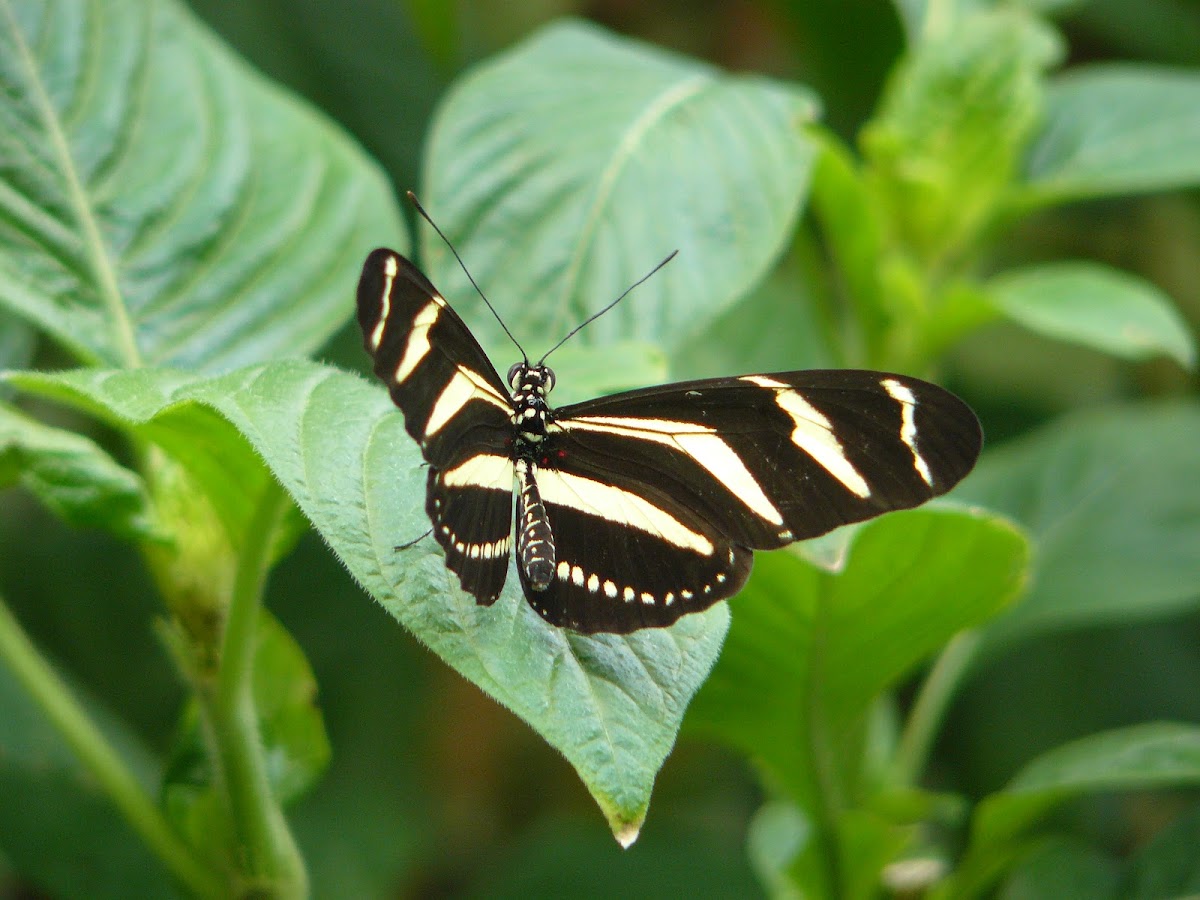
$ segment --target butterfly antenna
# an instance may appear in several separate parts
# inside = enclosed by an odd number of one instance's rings
[[[406,196],[421,216],[435,231],[450,250],[476,291],[483,300],[506,334],[521,353],[523,359],[528,363],[528,358],[523,348],[514,337],[468,270],[457,250],[442,231],[425,210],[413,192],[411,190],[406,192]]]
[[[539,361],[539,365],[543,364],[546,358],[582,329],[614,307],[631,292],[659,271],[680,252],[676,250],[672,252],[645,275],[635,282],[613,301],[578,325],[548,351],[543,356]]]

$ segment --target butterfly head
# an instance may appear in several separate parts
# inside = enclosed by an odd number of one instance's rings
[[[513,399],[516,404],[528,397],[539,397],[544,398],[553,388],[555,384],[555,374],[547,365],[522,362],[513,365],[509,370],[507,381],[514,394]]]

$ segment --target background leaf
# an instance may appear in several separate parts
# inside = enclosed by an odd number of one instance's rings
[[[6,666],[0,662],[0,844],[11,866],[22,876],[52,896],[78,896],[85,884],[87,896],[105,900],[136,896],[150,899],[175,897],[167,872],[112,806],[111,802]],[[84,692],[75,689],[75,695],[150,794],[159,773],[152,756],[136,735]]]
[[[1011,516],[1031,531],[1037,546],[1030,589],[1023,601],[987,628],[983,644],[985,654],[1050,629],[1124,623],[1194,609],[1200,598],[1200,482],[1196,475],[1196,447],[1200,445],[1200,406],[1175,403],[1112,408],[1067,415],[1039,432],[990,451],[955,494]]]
[[[1191,724],[1151,723],[1095,734],[1055,748],[1029,763],[1004,790],[985,799],[977,810],[973,827],[973,841],[986,845],[1010,838],[1054,806],[1073,796],[1091,792],[1125,790],[1157,786],[1200,785],[1200,727]]]
[[[1081,198],[1168,189],[1200,184],[1200,158],[1194,150],[1200,138],[1200,74],[1189,70],[1116,63],[1079,67],[1050,82],[1044,122],[1026,157],[1024,199],[1046,204]]]
[[[1200,846],[1200,806],[1183,815],[1162,831],[1136,855],[1130,867],[1130,875],[1125,896],[1139,900],[1152,900],[1156,898],[1193,896],[1200,892],[1200,860],[1195,849]]]
[[[1024,537],[1006,521],[980,512],[933,508],[893,513],[863,525],[855,537],[843,572],[833,576],[789,553],[760,554],[753,577],[734,604],[733,624],[720,660],[693,705],[687,724],[745,751],[800,803],[810,802],[813,741],[829,740],[840,749],[875,697],[962,629],[983,622],[1014,597],[1023,580],[1028,550]],[[848,766],[856,754],[836,757]]]
[[[317,686],[307,660],[299,646],[274,617],[264,612],[257,625],[252,684],[268,780],[273,794],[284,806],[311,789],[329,764],[330,748],[320,711],[315,704]],[[206,847],[213,859],[234,848],[221,845],[230,838],[230,825],[221,792],[215,784],[212,765],[201,728],[199,703],[194,699],[184,708],[178,737],[170,752],[163,784],[163,803],[172,819],[193,846]]]
[[[122,0],[84,5],[67,0],[0,0],[0,171],[0,301],[53,336],[83,362],[102,365],[174,364],[215,371],[275,356],[309,354],[325,342],[350,313],[346,297],[366,251],[379,242],[405,243],[383,174],[334,126],[246,68],[174,0]]]
[[[66,522],[77,527],[100,527],[127,539],[156,539],[161,537],[154,524],[144,483],[138,475],[115,462],[107,453],[92,441],[76,433],[47,426],[0,403],[0,490],[17,482],[29,490]]]
[[[1170,299],[1153,284],[1122,271],[1097,264],[1078,262],[1065,262],[1011,269],[989,281],[992,302],[1003,314],[1031,330],[1048,337],[1078,343],[1128,359],[1142,359],[1165,352],[1184,366],[1194,366],[1196,350],[1190,329]]]
[[[356,377],[311,363],[295,361],[258,366],[213,379],[151,370],[13,375],[16,384],[90,410],[104,409],[106,418],[170,449],[180,447],[185,461],[189,444],[176,430],[189,434],[195,422],[205,421],[212,447],[245,457],[247,440],[364,587],[451,666],[524,719],[575,766],[623,844],[635,839],[647,809],[653,779],[673,744],[684,709],[716,659],[729,621],[725,605],[686,618],[670,629],[652,629],[625,636],[581,636],[549,626],[527,606],[514,576],[493,608],[480,607],[460,590],[432,541],[423,541],[403,553],[393,548],[428,529],[423,510],[425,468],[386,392]],[[219,465],[220,454],[202,457],[205,464]]]
[[[535,357],[678,248],[681,256],[654,278],[652,290],[643,289],[579,334],[577,342],[603,345],[619,339],[656,340],[669,350],[681,345],[759,281],[783,248],[804,198],[815,151],[801,129],[814,114],[814,102],[798,90],[760,78],[727,76],[705,64],[607,34],[589,25],[570,23],[547,27],[508,53],[499,55],[457,83],[438,111],[429,140],[423,198],[431,214],[463,252],[474,275],[517,336]],[[436,238],[424,244],[431,278],[455,306],[479,313],[474,291]],[[508,343],[488,313],[469,317],[477,333]]]

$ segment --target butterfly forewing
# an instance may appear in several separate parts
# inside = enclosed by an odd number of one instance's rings
[[[358,317],[367,351],[373,356],[375,374],[388,385],[393,402],[403,411],[408,432],[420,444],[425,460],[440,468],[482,451],[502,447],[510,433],[511,402],[506,388],[471,332],[428,280],[409,260],[387,249],[377,249],[366,260],[357,293]]]
[[[413,263],[391,251],[379,248],[367,258],[357,291],[358,316],[367,351],[373,356],[375,373],[388,385],[392,399],[403,412],[408,433],[418,442],[429,465],[426,508],[435,537],[446,553],[447,566],[458,575],[462,587],[483,603],[493,603],[503,586],[507,572],[512,521],[512,472],[506,444],[512,433],[509,396],[497,373],[463,322]]]
[[[750,573],[753,550],[774,548],[893,510],[913,507],[946,492],[971,470],[982,444],[978,419],[960,399],[933,384],[904,376],[860,370],[812,370],[684,382],[617,394],[551,411],[543,399],[553,377],[543,366],[518,365],[512,395],[461,320],[413,265],[392,251],[377,250],[368,258],[359,287],[359,318],[366,346],[430,466],[426,508],[448,566],[479,603],[491,604],[503,586],[513,546],[514,471],[524,487],[515,500],[523,555],[517,567],[527,602],[549,623],[589,634],[664,626],[738,592]]]

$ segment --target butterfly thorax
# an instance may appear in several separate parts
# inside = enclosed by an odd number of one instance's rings
[[[554,538],[537,483],[538,462],[545,459],[546,430],[551,414],[546,398],[555,381],[554,373],[547,366],[519,363],[510,368],[508,382],[513,392],[511,420],[515,429],[512,450],[518,493],[517,522],[517,555],[525,582],[536,591],[546,590],[554,576],[556,557]]]

